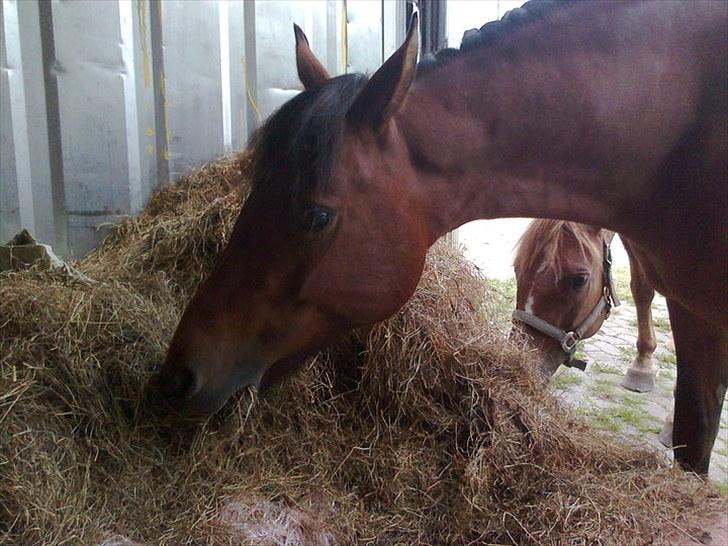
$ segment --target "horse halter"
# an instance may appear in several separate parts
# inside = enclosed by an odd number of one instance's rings
[[[611,249],[609,244],[603,239],[603,290],[600,299],[589,314],[575,329],[568,331],[563,330],[529,312],[519,309],[514,310],[512,317],[514,321],[523,323],[558,341],[566,356],[563,364],[568,367],[574,367],[584,371],[586,367],[586,361],[574,357],[576,350],[577,344],[606,308],[605,320],[609,315],[612,307],[618,307],[620,303],[615,289],[611,270],[612,262]]]

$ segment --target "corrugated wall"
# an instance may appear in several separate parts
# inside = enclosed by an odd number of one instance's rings
[[[0,242],[4,242],[22,227],[30,229],[40,240],[51,244],[62,254],[79,256],[93,248],[104,234],[104,225],[140,211],[153,188],[227,151],[243,148],[249,135],[269,113],[300,90],[295,68],[292,23],[296,22],[305,30],[317,55],[333,74],[355,71],[372,72],[396,47],[405,34],[404,3],[393,0],[293,0],[289,1],[237,0],[140,0],[72,1],[1,0],[0,7]]]

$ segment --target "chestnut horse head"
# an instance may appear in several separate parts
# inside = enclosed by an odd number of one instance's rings
[[[561,364],[583,368],[584,363],[574,358],[577,342],[596,333],[608,315],[612,305],[618,303],[611,279],[611,255],[609,247],[614,234],[605,230],[577,223],[558,220],[537,219],[531,222],[518,243],[514,266],[517,283],[517,303],[513,318],[516,327],[520,327],[529,336],[538,352],[540,368],[545,377],[550,377]]]
[[[417,195],[408,191],[406,173],[397,171],[402,148],[391,145],[390,125],[393,114],[399,109],[414,75],[417,50],[416,20],[412,24],[405,43],[370,80],[359,74],[331,78],[312,53],[304,33],[295,26],[297,67],[305,90],[276,111],[258,131],[252,142],[252,191],[243,206],[228,245],[186,309],[176,331],[158,381],[165,397],[178,412],[196,415],[209,414],[219,409],[232,394],[244,387],[270,383],[352,327],[372,324],[393,315],[409,298],[418,283],[431,239]]]

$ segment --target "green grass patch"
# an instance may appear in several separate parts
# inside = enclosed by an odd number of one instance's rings
[[[660,362],[674,366],[676,366],[677,362],[675,353],[671,352],[664,352],[666,353],[655,354],[656,357]]]
[[[634,394],[629,393],[623,389],[619,389],[621,394],[620,401],[625,407],[629,407],[635,409],[639,409],[644,408],[645,402],[644,395]]]
[[[623,359],[631,362],[638,354],[636,347],[631,345],[620,347],[620,354]]]
[[[602,430],[605,430],[613,432],[619,432],[619,424],[610,416],[606,410],[600,410],[592,408],[578,408],[577,413],[585,418],[592,427]]]
[[[507,279],[496,279],[492,278],[485,281],[488,289],[492,296],[490,300],[490,310],[494,318],[499,322],[507,325],[511,323],[511,317],[516,305],[516,299],[517,287],[515,278]]]
[[[554,389],[561,390],[565,390],[572,386],[582,384],[584,379],[583,372],[569,369],[565,369],[557,374],[551,379],[551,384]]]
[[[620,375],[624,372],[618,367],[604,363],[600,361],[595,360],[589,364],[591,370],[595,372],[613,374]]]
[[[611,408],[610,411],[614,418],[633,426],[641,432],[650,432],[652,431],[659,432],[662,423],[657,423],[647,415],[645,411],[624,405],[619,407]]]
[[[615,432],[620,431],[625,424],[630,425],[641,433],[658,433],[661,429],[662,424],[656,421],[648,415],[645,411],[631,407],[618,405],[602,409],[586,408],[579,408],[578,413],[584,416],[593,427],[600,429]]]
[[[634,425],[639,432],[643,434],[659,434],[662,429],[662,424],[652,421],[648,419],[644,419],[638,424]]]
[[[715,482],[714,485],[717,490],[724,496],[728,496],[728,481],[721,481],[719,482]]]
[[[622,301],[630,303],[634,305],[634,301],[632,295],[630,287],[630,274],[629,267],[625,266],[612,268],[612,275],[615,289],[619,297]]]
[[[594,393],[605,398],[614,399],[615,394],[618,392],[618,388],[611,382],[605,379],[595,378],[592,383],[591,388]]]
[[[653,313],[653,324],[655,328],[663,331],[668,332],[671,330],[671,327],[669,319],[667,316],[655,316]]]

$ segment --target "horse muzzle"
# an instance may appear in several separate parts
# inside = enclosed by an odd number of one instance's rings
[[[206,417],[219,411],[232,396],[242,389],[249,387],[259,388],[265,369],[263,363],[250,359],[246,359],[226,370],[217,365],[214,373],[206,374],[196,371],[196,367],[178,363],[167,362],[158,375],[151,380],[150,393],[157,399],[153,401],[162,413],[170,413],[183,417]]]

